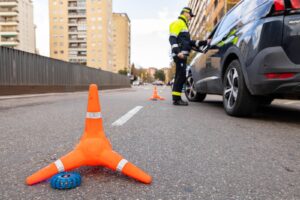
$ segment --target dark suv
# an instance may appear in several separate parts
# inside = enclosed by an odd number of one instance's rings
[[[202,53],[198,53],[191,63],[191,72],[187,79],[186,96],[191,101],[203,101],[207,94],[216,94],[223,95],[223,103],[225,111],[230,115],[235,116],[246,116],[254,112],[259,104],[270,104],[276,98],[287,98],[300,99],[300,0],[243,0],[228,12],[214,29],[210,35],[211,43]]]

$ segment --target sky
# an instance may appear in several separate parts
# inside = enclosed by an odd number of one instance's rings
[[[171,60],[170,55],[170,46],[168,41],[169,33],[169,24],[177,18],[182,8],[188,5],[188,0],[113,0],[113,12],[122,13],[127,13],[131,21],[131,62],[135,64],[138,67],[145,67],[143,68],[154,67],[159,68],[168,67]],[[33,0],[34,8],[34,22],[37,27],[36,31],[37,43],[37,47],[41,55],[45,56],[49,56],[49,19],[48,0]]]

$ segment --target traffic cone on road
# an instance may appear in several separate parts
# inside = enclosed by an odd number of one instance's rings
[[[118,171],[139,181],[147,184],[151,183],[152,179],[149,175],[125,159],[120,155],[112,149],[112,145],[106,137],[104,131],[102,123],[101,107],[100,105],[97,85],[91,84],[89,90],[89,95],[87,111],[85,125],[85,129],[84,133],[79,142],[73,151],[62,157],[53,163],[35,173],[27,178],[26,182],[29,186],[40,182],[51,177],[56,174],[60,172],[67,171],[77,168],[81,166],[102,166]]]
[[[157,87],[155,86],[154,88],[152,97],[151,97],[148,99],[154,101],[159,100],[165,100],[165,98],[160,97],[158,94]]]

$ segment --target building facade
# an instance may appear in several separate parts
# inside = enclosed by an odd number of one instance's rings
[[[113,13],[113,64],[112,71],[116,73],[120,70],[126,69],[129,70],[131,61],[130,62],[131,38],[131,27],[130,20],[127,14],[125,13]]]
[[[199,0],[190,0],[189,3],[189,7],[191,7],[196,16],[192,20],[190,26],[190,32],[193,39],[205,39],[213,29],[218,22],[220,21],[225,14],[229,10],[236,4],[240,1],[238,0],[212,0],[208,1],[204,0],[205,1]]]
[[[165,75],[165,83],[169,83],[172,79],[173,78],[172,69],[170,68],[164,68],[162,69]]]
[[[49,0],[50,30],[50,57],[74,63],[79,63],[91,67],[105,70],[112,71],[113,44],[112,31],[112,0]]]
[[[147,69],[147,74],[154,79],[154,76],[157,70],[156,68],[152,67],[151,67]]]
[[[0,46],[4,46],[24,51],[32,53],[36,53],[36,45],[35,26],[33,20],[33,5],[31,0],[0,0]]]

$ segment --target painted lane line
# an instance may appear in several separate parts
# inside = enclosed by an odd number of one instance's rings
[[[142,106],[138,106],[128,112],[120,118],[113,123],[112,122],[112,126],[122,126],[124,124],[136,114],[144,107]]]
[[[291,101],[283,103],[285,105],[290,105],[298,103],[295,101]]]

